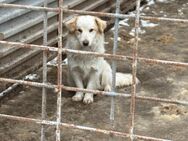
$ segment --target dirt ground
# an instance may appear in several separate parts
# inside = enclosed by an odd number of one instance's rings
[[[188,107],[186,106],[156,102],[139,100],[136,101],[135,133],[141,135],[167,139],[170,139],[174,141],[187,141],[188,135]],[[188,62],[188,43],[187,39],[188,33],[188,24],[168,22],[152,22],[142,21],[139,45],[139,56],[142,57],[177,61]],[[92,127],[102,128],[103,129],[111,129],[123,132],[130,132],[128,131],[130,116],[130,99],[124,98],[115,98],[115,115],[114,128],[111,127],[109,118],[110,112],[110,102],[111,98],[106,96],[96,96],[94,104],[85,105],[81,102],[75,102],[71,101],[71,94],[65,94],[64,92],[62,99],[62,122],[71,123]],[[138,77],[141,81],[141,85],[138,90],[138,95],[172,99],[184,100],[188,101],[188,68],[184,67],[177,67],[165,65],[148,64],[139,62],[138,67]],[[24,86],[19,93],[15,91],[15,96],[3,102],[0,106],[0,113],[40,119],[41,115],[41,89],[27,86]],[[0,141],[35,141],[40,140],[40,126],[38,125],[15,121],[6,120],[1,118],[0,121]],[[182,18],[188,18],[188,3],[184,0],[156,0],[154,5],[150,0],[150,4],[144,7],[141,13],[146,15]],[[134,26],[133,20],[125,20],[121,24],[119,36],[119,46],[117,54],[132,55],[133,40],[133,36],[129,34]],[[97,133],[87,132],[80,130],[66,129],[62,129],[62,141],[106,141],[110,138],[105,135]],[[56,95],[52,90],[48,90],[47,97],[47,115],[49,120],[55,120],[56,108]],[[110,30],[106,35],[106,48],[107,52],[111,52],[113,43],[113,30]],[[118,71],[125,72],[131,72],[131,64],[130,60],[125,62],[118,62]],[[56,67],[49,67],[48,78],[50,83],[56,83]],[[48,141],[55,141],[55,127],[47,127],[46,134]],[[128,141],[129,139],[117,137],[113,137],[114,141]],[[127,87],[118,91],[129,93],[131,87]],[[39,79],[35,81],[41,81]]]

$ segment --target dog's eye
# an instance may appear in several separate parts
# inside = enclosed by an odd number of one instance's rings
[[[82,33],[82,29],[78,29],[77,28],[78,32]]]
[[[95,29],[90,29],[89,32],[93,32],[94,30]]]

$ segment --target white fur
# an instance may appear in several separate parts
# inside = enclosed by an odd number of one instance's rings
[[[132,74],[126,73],[122,73],[118,72],[117,74],[116,72],[116,87],[120,87],[127,86],[132,84]],[[136,78],[136,84],[138,84],[140,82],[138,78]]]
[[[106,91],[111,91],[112,81],[112,71],[110,66],[107,62],[103,57],[94,57],[89,55],[69,54],[68,54],[67,58],[68,56],[69,80],[69,84],[76,87],[81,88],[94,89],[92,90],[102,89]],[[69,31],[68,37],[67,39],[66,48],[77,50],[90,51],[101,53],[105,53],[104,44],[104,34],[103,32],[106,27],[106,22],[96,17],[90,16],[80,16],[72,19],[66,23],[66,26]],[[132,75],[130,74],[117,73],[116,76],[116,85],[119,86],[131,85],[132,83]],[[84,103],[88,104],[93,102],[93,94],[91,93],[76,92],[76,94],[72,97],[73,101],[79,101],[83,100]],[[88,45],[86,46],[85,47],[83,43],[84,41],[88,41]],[[138,78],[137,81],[138,83]]]

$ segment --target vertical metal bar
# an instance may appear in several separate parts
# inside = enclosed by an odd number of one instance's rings
[[[61,133],[60,135],[61,130],[60,132],[61,115],[61,107],[62,101],[61,97],[62,93],[61,87],[62,81],[62,64],[61,66],[62,62],[62,45],[63,29],[62,25],[63,15],[63,0],[58,0],[59,11],[58,20],[58,47],[57,64],[57,83],[58,87],[57,98],[57,120],[56,118],[58,125],[57,123],[56,130],[56,141],[60,141],[61,140],[60,137]]]
[[[115,26],[114,37],[113,52],[113,56],[114,54],[115,56],[116,52],[118,45],[118,39],[119,23],[119,18],[116,18],[115,21]],[[116,63],[114,60],[112,63],[112,91],[115,92],[116,78]],[[111,102],[111,106],[110,119],[113,120],[114,120],[114,96],[112,96]],[[118,14],[120,10],[120,0],[117,0],[116,3],[116,14]]]
[[[115,21],[115,25],[114,38],[113,51],[113,55],[117,54],[116,53],[116,52],[118,45],[118,39],[119,23],[119,18],[116,18]],[[113,59],[112,66],[112,92],[115,92],[116,90],[116,86],[115,88],[116,82],[116,63]],[[114,126],[114,120],[115,104],[115,98],[113,95],[111,98],[111,104],[110,115],[110,119],[112,127]],[[119,14],[120,10],[120,0],[116,0],[116,12],[114,13]],[[111,140],[112,140],[111,136],[110,139]]]
[[[46,46],[47,44],[47,24],[48,26],[47,19],[48,21],[47,16],[48,12],[46,11],[45,10],[43,17],[43,45]],[[43,83],[47,83],[47,51],[43,51]],[[45,120],[46,116],[46,89],[44,86],[42,89],[42,120]],[[41,128],[41,141],[45,141],[45,128],[44,126],[46,125],[42,125]],[[47,0],[44,0],[44,7],[47,7]]]
[[[130,132],[130,140],[133,141],[134,139],[134,127],[135,113],[136,97],[136,80],[137,66],[138,50],[138,44],[139,28],[140,12],[140,0],[137,0],[136,7],[135,24],[135,41],[133,50],[133,54],[132,71],[132,75],[133,75],[132,79],[133,83],[132,85],[131,100],[130,110],[131,114],[131,119],[130,130],[129,128]]]

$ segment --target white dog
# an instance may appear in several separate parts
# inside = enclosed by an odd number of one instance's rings
[[[88,55],[68,54],[68,59],[69,77],[68,75],[70,85],[75,86],[79,88],[85,88],[94,90],[101,89],[105,91],[111,91],[112,83],[112,71],[110,65],[105,61],[103,57],[95,57]],[[88,16],[81,16],[75,17],[70,20],[66,22],[66,26],[69,31],[66,46],[66,48],[75,50],[88,51],[103,53],[105,52],[104,45],[104,30],[107,26],[106,22],[96,17],[87,15]],[[130,74],[116,73],[116,86],[132,85],[132,75]],[[84,103],[88,104],[93,102],[93,94],[91,93],[76,92],[76,93],[72,98],[73,101],[79,101],[83,100]],[[138,78],[137,81],[138,83]]]

